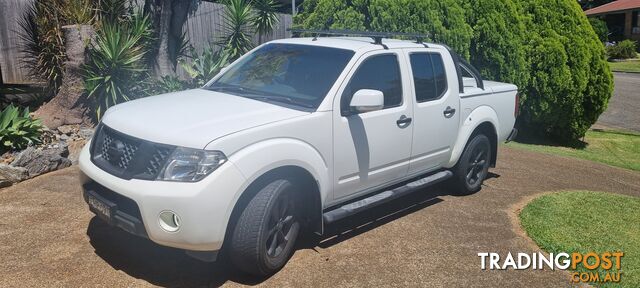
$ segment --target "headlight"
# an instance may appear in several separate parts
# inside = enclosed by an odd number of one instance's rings
[[[199,181],[219,167],[221,165],[227,161],[226,157],[221,151],[208,151],[204,150],[178,147],[169,158],[163,169],[159,175],[157,180],[184,182],[195,182]]]

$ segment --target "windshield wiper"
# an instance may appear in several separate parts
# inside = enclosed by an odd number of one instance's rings
[[[311,108],[315,107],[312,104],[301,101],[291,97],[276,95],[269,95],[254,94],[250,95],[246,95],[245,97],[254,99],[258,99],[268,101],[273,101],[300,106],[307,108]]]
[[[216,86],[212,85],[213,86],[205,87],[206,91],[207,90],[222,92],[227,92],[246,93],[246,89],[240,86],[230,85],[220,85]]]
[[[266,101],[272,101],[289,104],[300,106],[307,108],[311,108],[315,107],[311,104],[291,97],[279,95],[266,94],[262,92],[249,89],[240,86],[232,85],[222,85],[218,86],[214,86],[206,87],[207,90],[222,92],[228,92],[237,94],[239,96],[254,99]]]

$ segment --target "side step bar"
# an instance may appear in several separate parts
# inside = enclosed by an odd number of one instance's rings
[[[331,223],[355,214],[365,210],[379,205],[408,194],[418,189],[426,187],[443,181],[453,176],[451,171],[446,170],[428,176],[406,184],[391,190],[387,190],[352,203],[344,205],[323,213],[323,219],[325,224]]]

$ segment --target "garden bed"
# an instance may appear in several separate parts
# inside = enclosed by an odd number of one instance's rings
[[[14,184],[49,172],[68,167],[76,163],[82,148],[93,135],[93,128],[76,125],[61,126],[54,130],[44,128],[40,137],[40,143],[26,147],[25,149],[8,151],[0,156],[0,188],[10,186]]]

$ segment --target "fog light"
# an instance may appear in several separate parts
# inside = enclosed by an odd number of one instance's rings
[[[180,223],[180,219],[178,215],[171,211],[164,211],[160,213],[159,219],[159,223],[162,229],[163,229],[169,232],[175,232],[179,229]]]

